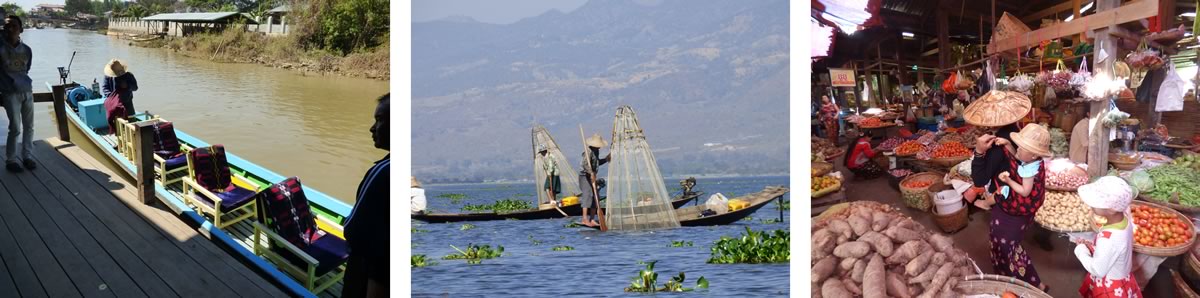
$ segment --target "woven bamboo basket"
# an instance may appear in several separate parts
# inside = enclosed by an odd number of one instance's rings
[[[948,168],[953,167],[957,165],[970,158],[971,156],[967,155],[967,156],[956,157],[952,157],[934,158],[929,160],[930,163],[936,166],[944,167]]]
[[[843,185],[839,179],[838,183],[821,190],[812,193],[811,198],[819,198],[834,192],[841,189]]]
[[[1195,242],[1195,238],[1194,234],[1187,243],[1173,247],[1162,248],[1145,246],[1135,243],[1133,244],[1134,252],[1140,253],[1153,256],[1168,257],[1177,256],[1189,252]],[[1165,206],[1158,204],[1149,202],[1134,200],[1131,205],[1139,205],[1162,209],[1186,222],[1192,222],[1190,219],[1181,213]],[[1190,231],[1193,233],[1196,231]]]
[[[812,170],[812,177],[818,177],[826,175],[830,173],[834,168],[833,164],[825,162],[813,162],[811,166]]]
[[[1200,257],[1197,256],[1198,252],[1194,249],[1192,252],[1184,256],[1184,260],[1182,268],[1182,274],[1186,281],[1187,280],[1196,282],[1195,286],[1200,287]]]
[[[1052,296],[1023,281],[1015,278],[997,275],[984,274],[982,275],[974,275],[968,276],[965,280],[958,283],[958,288],[960,292],[968,295],[990,294],[999,296],[1006,292],[1011,292],[1019,297],[1030,298],[1052,298]]]
[[[1140,194],[1138,199],[1145,201],[1154,203],[1166,206],[1177,211],[1183,212],[1194,213],[1200,213],[1200,207],[1196,207],[1183,205],[1179,203],[1178,194],[1175,194],[1170,200],[1166,201],[1162,201],[1151,197],[1144,194]]]
[[[932,206],[932,202],[930,198],[930,194],[940,190],[942,185],[942,178],[944,174],[936,172],[925,172],[923,173],[913,174],[902,180],[899,186],[902,194],[905,205],[912,208],[924,211],[929,211]],[[922,188],[914,188],[906,187],[904,184],[913,181],[929,181],[932,185]]]
[[[968,220],[968,206],[964,206],[960,210],[948,215],[940,215],[933,211],[933,218],[935,223],[943,232],[951,234],[958,232],[967,226]]]
[[[1109,153],[1109,163],[1119,170],[1127,171],[1132,170],[1141,164],[1141,156],[1135,156],[1132,161],[1128,162],[1120,161],[1116,161],[1115,159],[1118,155]]]
[[[1173,269],[1169,269],[1172,279],[1174,285],[1177,293],[1176,297],[1191,298],[1200,298],[1200,294],[1197,294],[1186,281],[1181,276],[1177,271]]]

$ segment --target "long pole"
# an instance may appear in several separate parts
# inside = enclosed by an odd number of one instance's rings
[[[592,168],[591,161],[591,150],[587,144],[586,139],[582,125],[580,123],[579,128],[581,136],[581,140],[584,146],[585,154],[585,161],[584,159],[585,168],[588,174],[589,182],[593,194],[594,206],[597,210],[598,218],[600,222],[600,231],[608,231],[606,223],[605,214],[599,203],[598,189],[596,183],[596,171]],[[585,218],[590,215],[586,214],[582,214]]]

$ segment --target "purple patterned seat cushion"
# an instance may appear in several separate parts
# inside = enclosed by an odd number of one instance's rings
[[[183,154],[178,154],[173,156],[164,157],[165,161],[165,166],[167,170],[173,170],[187,165],[187,157]]]
[[[173,153],[177,153],[181,151],[181,145],[177,138],[171,122],[165,121],[158,123],[153,126],[155,138],[154,141],[154,150],[159,151],[164,151]]]
[[[231,210],[243,206],[252,201],[256,194],[254,191],[238,187],[234,185],[230,185],[224,192],[213,192],[217,197],[221,199],[221,210]],[[210,207],[213,207],[213,202],[207,197],[197,192],[193,196]]]
[[[308,248],[303,250],[319,262],[316,272],[318,276],[323,275],[328,272],[344,263],[348,258],[348,245],[345,240],[332,235],[326,235],[317,237]]]
[[[301,184],[298,178],[292,177],[268,187],[260,193],[261,199],[257,201],[264,205],[260,210],[264,213],[261,219],[265,221],[267,226],[290,243],[302,249],[310,245],[313,234],[317,231],[315,219],[312,213]]]
[[[231,184],[232,176],[226,158],[224,149],[222,145],[215,145],[208,147],[197,148],[188,152],[192,163],[194,178],[200,186],[211,191],[217,191],[227,189]]]

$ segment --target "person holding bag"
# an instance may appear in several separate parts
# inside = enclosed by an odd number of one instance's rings
[[[133,74],[127,71],[127,64],[119,59],[112,59],[105,67],[104,72],[106,77],[102,87],[103,94],[106,98],[104,105],[107,113],[106,117],[111,131],[115,124],[115,120],[119,117],[128,117],[134,115],[136,110],[133,103],[133,92],[138,90],[137,81]]]

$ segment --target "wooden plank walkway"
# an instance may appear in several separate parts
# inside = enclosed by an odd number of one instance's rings
[[[286,293],[198,232],[160,203],[152,206],[142,204],[135,195],[136,188],[74,145],[53,138],[35,142],[34,156],[39,165],[38,169],[15,174],[0,170],[0,292],[0,296],[35,297],[288,297]]]

